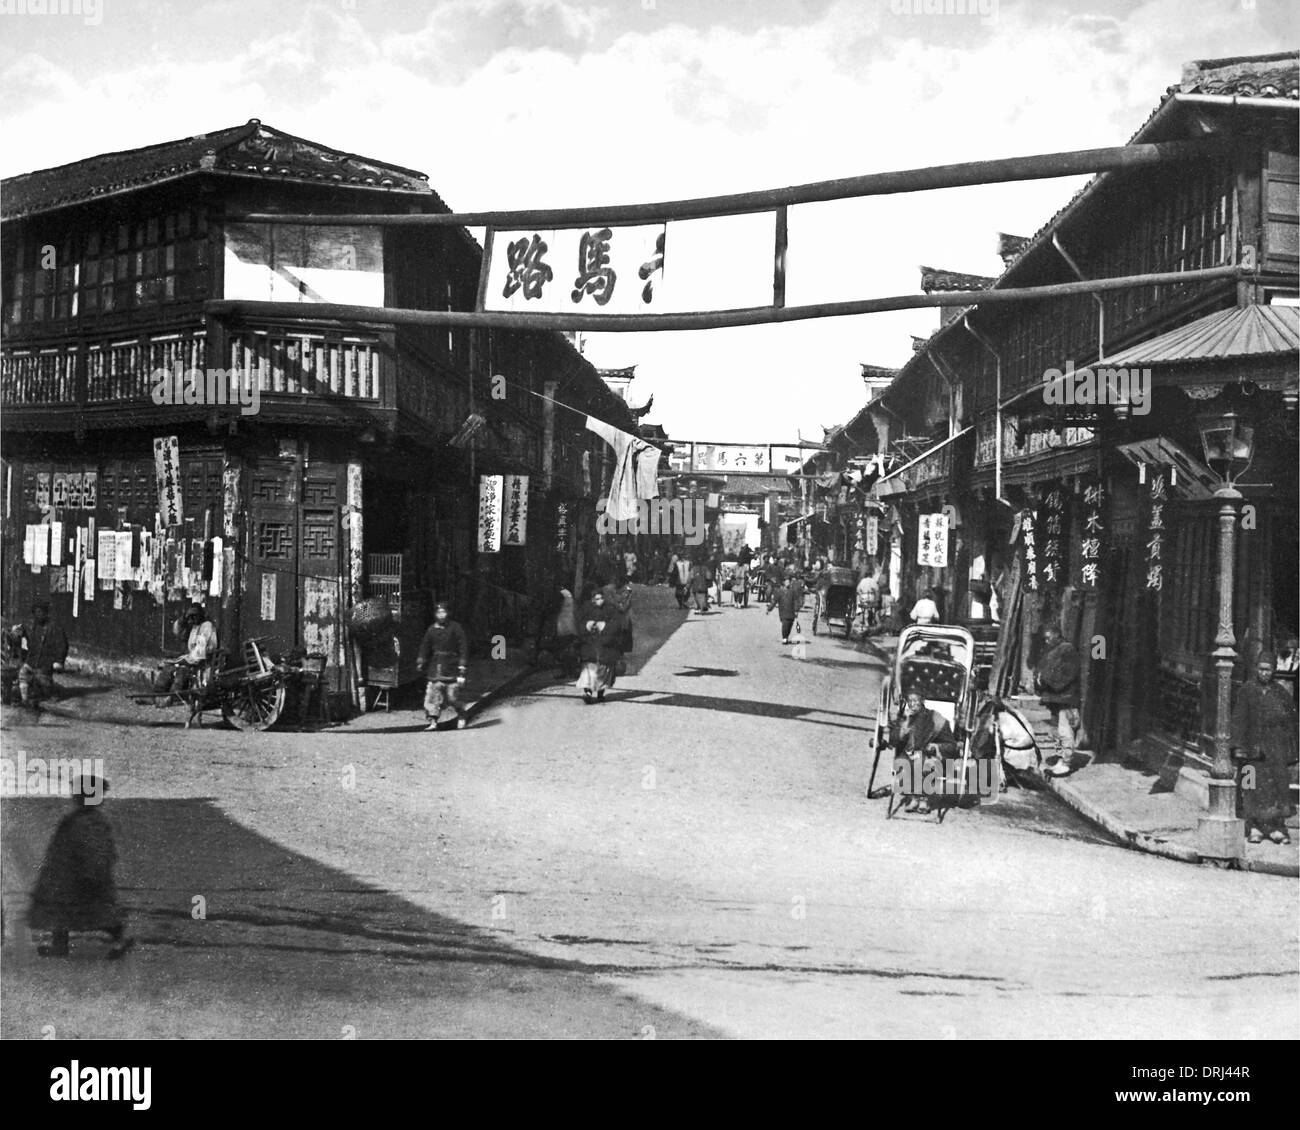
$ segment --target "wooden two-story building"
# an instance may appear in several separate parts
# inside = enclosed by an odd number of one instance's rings
[[[348,607],[369,592],[372,565],[401,588],[400,600],[417,610],[448,596],[476,638],[522,635],[556,583],[572,583],[580,547],[593,536],[594,504],[610,454],[580,412],[633,431],[629,412],[563,334],[393,326],[379,308],[473,309],[481,260],[480,246],[463,227],[249,224],[235,217],[261,213],[381,214],[448,212],[422,173],[330,149],[252,121],[229,129],[8,178],[3,184],[2,292],[3,590],[5,617],[24,616],[33,596],[49,596],[75,647],[110,658],[147,658],[172,645],[165,629],[185,600],[204,599],[227,641],[269,636],[280,648],[326,653],[333,686],[355,691],[355,671],[343,628]],[[529,503],[525,545],[475,552],[479,476],[528,475]],[[231,299],[298,303],[302,314],[271,321],[236,316]],[[375,318],[345,322],[312,315],[321,302],[376,307]],[[574,411],[554,409],[545,392]],[[168,463],[171,437],[180,457]]]

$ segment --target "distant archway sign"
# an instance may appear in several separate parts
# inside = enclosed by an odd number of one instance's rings
[[[1180,161],[1198,161],[1225,150],[1226,142],[1210,138],[1082,150],[912,169],[725,196],[644,204],[507,212],[405,214],[249,214],[226,217],[240,222],[267,223],[485,227],[487,234],[475,310],[433,310],[313,304],[312,315],[347,320],[441,326],[464,325],[519,329],[588,330],[602,332],[706,329],[928,307],[990,305],[1177,282],[1182,283],[1259,275],[1254,268],[1231,265],[1192,271],[1151,273],[1031,287],[891,296],[790,307],[784,304],[788,206],[821,201],[1140,168]],[[772,236],[770,301],[764,284],[763,300],[743,307],[663,311],[663,281],[674,266],[668,225],[678,221],[755,215],[769,212]],[[207,304],[210,312],[272,317],[303,314],[302,304],[218,299]]]

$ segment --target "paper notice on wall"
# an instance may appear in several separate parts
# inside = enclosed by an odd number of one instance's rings
[[[111,582],[116,579],[117,551],[117,535],[115,531],[99,531],[96,543],[96,567],[97,577],[100,582]]]
[[[95,598],[96,568],[96,561],[88,559],[85,563],[83,573],[83,589],[82,594],[85,600],[92,602]]]
[[[32,564],[34,573],[49,563],[50,539],[50,526],[42,524],[35,527]]]
[[[214,597],[222,597],[223,564],[223,539],[219,537],[214,537],[211,542],[212,552],[212,574],[208,588],[208,595]]]
[[[60,566],[64,564],[64,522],[52,522],[50,526],[50,552],[49,563],[54,566]]]
[[[116,532],[116,559],[114,573],[115,580],[119,582],[134,581],[135,577],[135,571],[131,563],[132,555],[132,532],[128,530]]]
[[[276,578],[274,573],[263,573],[261,587],[261,607],[260,618],[265,621],[274,621],[276,617]]]
[[[43,510],[49,508],[51,504],[51,473],[37,473],[36,480],[36,490],[35,501],[36,507]]]
[[[30,524],[26,524],[24,530],[24,536],[23,559],[24,564],[31,565],[33,564],[35,554],[36,530],[37,526]]]

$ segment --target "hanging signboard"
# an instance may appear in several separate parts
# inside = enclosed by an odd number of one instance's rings
[[[164,527],[180,525],[183,519],[178,438],[174,436],[155,437],[153,442],[160,520]]]
[[[494,312],[628,316],[714,309],[747,309],[774,305],[784,282],[783,256],[778,253],[782,229],[774,210],[722,217],[636,224],[547,229],[488,230],[480,280],[478,310]]]
[[[948,563],[948,517],[944,512],[920,515],[917,564],[926,567],[946,567]]]
[[[1080,583],[1083,588],[1095,589],[1098,584],[1103,532],[1105,528],[1102,518],[1103,487],[1099,479],[1086,482],[1083,488],[1083,515],[1080,548]]]
[[[528,507],[528,491],[529,475],[506,475],[504,479],[504,530],[503,545],[522,546],[526,544],[526,530]]]
[[[479,511],[476,550],[481,553],[495,553],[500,551],[502,542],[503,485],[503,475],[482,475],[480,479]]]
[[[1065,493],[1057,483],[1048,492],[1038,513],[1038,523],[1037,542],[1041,552],[1041,580],[1045,585],[1058,586],[1065,584],[1065,559],[1068,547],[1069,525]]]
[[[875,557],[878,553],[879,527],[879,517],[872,513],[865,518],[865,543],[864,550],[867,555]]]
[[[692,471],[699,472],[768,473],[770,469],[768,459],[769,453],[767,445],[741,445],[694,442],[693,447]]]

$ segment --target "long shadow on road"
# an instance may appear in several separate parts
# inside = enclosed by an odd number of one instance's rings
[[[58,798],[22,797],[3,800],[4,1008],[2,1038],[39,1038],[51,1025],[59,1038],[335,1038],[350,1032],[360,1038],[490,1037],[505,1038],[617,1038],[713,1036],[712,1030],[607,985],[590,965],[536,956],[516,948],[495,931],[454,920],[267,839],[225,815],[211,800],[110,799],[105,812],[117,831],[119,895],[139,945],[123,962],[105,962],[103,940],[75,934],[70,958],[39,958],[19,927],[45,847],[68,802]],[[511,892],[484,892],[485,920],[498,916],[508,930]],[[430,846],[429,888],[437,887],[436,856]]]

